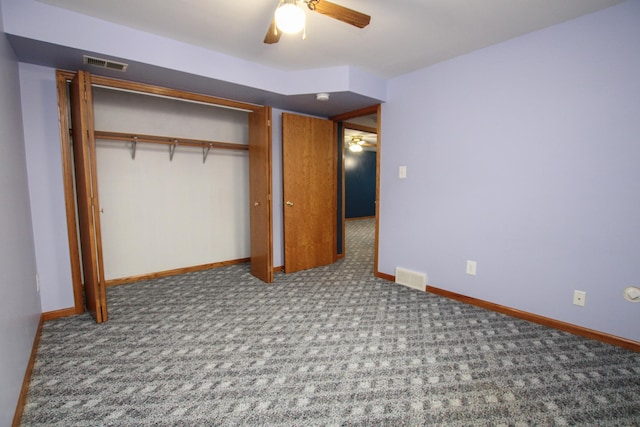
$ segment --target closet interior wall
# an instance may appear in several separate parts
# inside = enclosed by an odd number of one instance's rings
[[[205,159],[202,147],[180,146],[180,138],[235,143],[246,146],[248,142],[248,112],[94,86],[93,90],[95,130],[176,138],[178,142],[171,160],[169,144],[137,142],[133,159],[130,142],[96,138],[96,151],[104,268],[107,281],[208,264],[246,259],[250,256],[249,201],[249,164],[247,150],[221,149],[211,148]]]

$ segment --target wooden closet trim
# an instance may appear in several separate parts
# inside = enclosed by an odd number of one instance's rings
[[[75,314],[80,314],[84,312],[83,289],[80,262],[79,238],[77,226],[78,221],[76,209],[73,164],[71,150],[69,115],[70,107],[67,82],[75,77],[75,73],[64,71],[56,71],[56,78],[58,98],[58,114],[59,118],[61,151],[66,214],[72,285],[73,289]]]
[[[70,127],[68,118],[70,109],[70,104],[67,83],[75,77],[76,72],[61,70],[56,70],[56,80],[58,99],[58,112],[60,131],[60,138],[67,227],[72,284],[73,289],[75,314],[80,314],[85,312],[80,261],[79,238],[77,226],[77,214],[76,210],[74,174],[69,131]],[[183,100],[200,102],[222,107],[244,110],[251,112],[262,110],[263,106],[225,99],[211,96],[146,84],[132,82],[100,76],[91,75],[91,84],[142,93]]]
[[[146,84],[115,79],[101,76],[91,75],[91,84],[125,90],[173,98],[189,101],[194,101],[217,105],[224,107],[246,110],[252,112],[261,109],[262,106],[205,95]]]

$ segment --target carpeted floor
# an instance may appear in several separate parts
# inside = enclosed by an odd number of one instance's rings
[[[276,282],[268,286],[252,277],[246,264],[115,287],[108,290],[110,321],[98,326],[86,315],[45,322],[22,423],[26,426],[201,426],[337,426],[341,425],[368,426],[564,426],[640,426],[640,354],[551,329],[374,278],[372,274],[373,248],[372,219],[347,222],[347,257],[334,265],[297,273],[276,275]]]

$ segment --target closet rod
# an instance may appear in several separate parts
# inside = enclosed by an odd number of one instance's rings
[[[129,142],[135,139],[138,142],[156,143],[168,145],[175,145],[222,149],[243,150],[248,150],[248,146],[249,145],[214,141],[191,139],[151,135],[136,134],[104,131],[99,131],[97,130],[93,132],[96,139],[109,140],[127,141]]]

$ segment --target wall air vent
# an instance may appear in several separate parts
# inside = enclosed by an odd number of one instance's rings
[[[115,61],[107,60],[100,58],[84,55],[83,60],[84,64],[86,64],[102,68],[125,72],[128,66],[128,64],[123,63]]]
[[[396,269],[395,283],[423,291],[426,291],[426,274],[421,273],[398,267]]]

